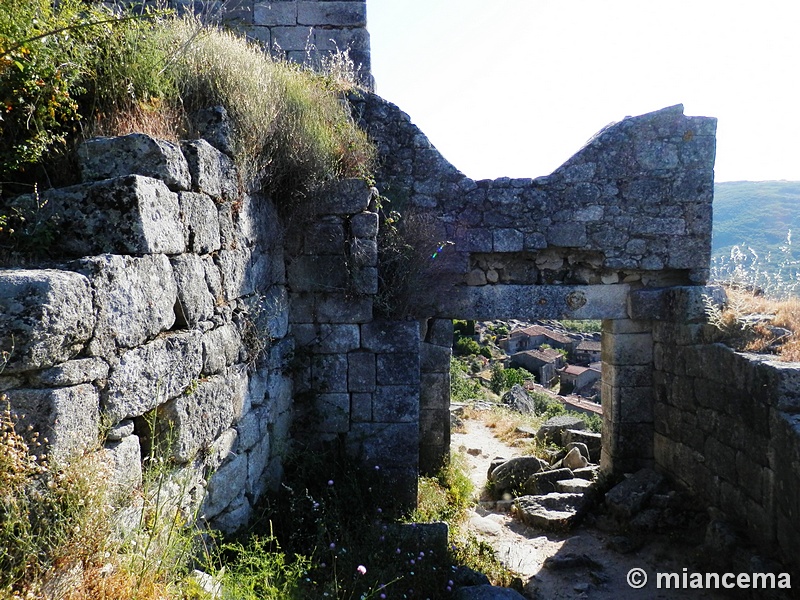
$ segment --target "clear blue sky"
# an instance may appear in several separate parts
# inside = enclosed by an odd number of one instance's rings
[[[800,179],[800,4],[799,0],[454,0],[367,0],[373,67],[378,93],[401,107],[455,166],[472,178],[531,177],[548,174],[578,150],[595,132],[612,121],[682,102],[686,114],[718,117],[716,181]]]

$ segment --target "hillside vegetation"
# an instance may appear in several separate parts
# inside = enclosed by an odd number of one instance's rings
[[[119,135],[135,131],[173,140],[192,136],[195,111],[222,104],[232,119],[234,156],[247,183],[260,183],[283,198],[300,198],[316,186],[333,178],[369,175],[374,149],[366,136],[354,123],[340,96],[350,83],[275,59],[245,40],[193,18],[178,19],[166,11],[126,11],[80,0],[3,0],[0,4],[0,179],[6,196],[31,191],[31,187],[63,184],[76,170],[67,164],[75,144],[92,135]]]

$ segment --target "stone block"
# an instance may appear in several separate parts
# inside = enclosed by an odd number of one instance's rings
[[[372,321],[373,309],[373,303],[370,297],[353,297],[343,293],[317,294],[314,300],[315,320],[320,323],[366,323]]]
[[[352,352],[348,354],[348,390],[351,392],[373,392],[376,388],[376,354],[369,352]]]
[[[652,363],[653,357],[653,342],[651,333],[632,333],[630,334],[615,334],[603,336],[602,353],[602,361],[614,365],[648,365]]]
[[[315,395],[314,400],[314,417],[316,421],[314,428],[317,433],[340,433],[347,432],[350,428],[350,395],[347,393],[320,393]]]
[[[344,292],[348,284],[348,273],[344,254],[338,256],[330,255],[306,255],[296,257],[289,262],[287,269],[288,281],[293,291],[298,292]]]
[[[196,192],[208,195],[216,200],[228,200],[233,201],[239,192],[238,174],[232,160],[204,139],[185,141],[181,143],[181,148],[187,160],[191,177],[192,189]]]
[[[29,375],[28,379],[31,384],[37,387],[67,387],[106,379],[109,372],[109,365],[101,358],[72,359],[53,367]]]
[[[418,468],[419,426],[415,423],[353,423],[348,441],[356,457],[366,466],[378,466],[385,476],[387,468],[409,468],[416,472]]]
[[[360,347],[360,327],[356,324],[332,324],[322,323],[317,328],[316,342],[312,347],[314,352],[320,354],[344,354],[356,350]]]
[[[376,358],[377,360],[377,381],[378,385],[396,386],[397,385],[414,385],[419,384],[420,378],[419,353],[392,353],[390,354],[378,354]]]
[[[94,333],[95,319],[91,288],[88,279],[80,274],[53,270],[5,270],[0,272],[0,350],[9,353],[4,370],[6,374],[49,367],[70,359],[80,353]]]
[[[304,237],[302,249],[302,254],[315,255],[343,255],[345,248],[345,229],[341,217],[322,217],[319,221],[310,223],[305,225]]]
[[[90,350],[93,355],[108,356],[118,347],[131,349],[174,326],[176,316],[174,310],[177,298],[177,287],[169,259],[163,255],[149,255],[138,258],[128,256],[103,255],[75,261],[72,267],[89,277],[94,293],[94,300],[97,322]]]
[[[247,454],[239,454],[224,464],[213,474],[208,483],[208,491],[200,514],[207,520],[213,519],[228,507],[239,496],[244,494],[244,487],[242,483],[247,479]]]
[[[439,409],[449,406],[450,396],[450,373],[422,373],[420,380],[420,403],[421,409]],[[449,424],[449,415],[444,420]]]
[[[5,392],[12,413],[18,417],[17,429],[23,434],[28,427],[39,435],[39,440],[42,444],[41,452],[47,453],[50,458],[57,463],[67,460],[71,457],[91,448],[97,439],[99,432],[100,417],[99,408],[100,404],[98,392],[93,385],[84,384],[76,386],[52,389],[18,389]]]
[[[202,346],[200,333],[195,332],[166,335],[138,348],[128,351],[121,355],[119,363],[113,367],[109,376],[107,388],[103,396],[103,407],[112,422],[142,415],[167,400],[181,394],[200,373],[202,368]]]
[[[587,245],[588,240],[586,226],[584,223],[566,223],[554,225],[547,230],[545,234],[549,245],[559,247],[583,247]]]
[[[361,325],[362,348],[373,352],[388,353],[419,352],[419,330],[417,322],[411,321],[396,321],[377,320]]]
[[[499,229],[493,231],[493,252],[519,252],[523,250],[524,244],[524,236],[522,232],[516,229]]]
[[[351,393],[351,422],[371,422],[373,417],[372,412],[372,393]]]
[[[448,350],[452,347],[453,339],[453,324],[452,320],[446,319],[428,319],[426,323],[427,327],[424,328],[424,335],[421,336],[426,343],[447,348]]]
[[[315,26],[338,27],[366,27],[366,1],[337,1],[333,0],[321,2],[305,0],[301,0],[298,4],[298,11],[297,20],[298,24]]]
[[[350,222],[350,229],[351,233],[355,238],[374,239],[378,233],[379,221],[378,214],[374,212],[362,212],[351,217]]]
[[[231,426],[234,420],[234,390],[224,376],[215,376],[199,383],[183,394],[159,407],[159,417],[157,423],[157,435],[168,444],[174,460],[179,463],[186,463],[194,459],[200,451],[211,446],[212,442]]]
[[[264,438],[248,452],[248,475],[245,484],[245,490],[249,497],[252,498],[253,502],[257,501],[266,489],[266,483],[262,476],[267,467],[270,457],[270,438]]]
[[[330,184],[316,195],[311,204],[318,215],[328,214],[333,215],[355,215],[367,210],[373,197],[373,190],[361,179],[345,179]],[[335,6],[343,2],[327,2],[306,2],[302,3],[316,6],[325,5]]]
[[[375,422],[392,423],[417,423],[419,414],[419,388],[411,386],[377,386],[373,399],[373,418]]]
[[[607,363],[602,363],[602,381],[614,387],[623,386],[640,387],[651,386],[653,383],[654,370],[648,365],[614,365]]]
[[[274,26],[279,25],[284,26],[297,24],[297,3],[293,1],[281,0],[280,1],[262,2],[258,1],[254,6],[254,24],[264,26]]]
[[[176,325],[180,328],[195,328],[199,322],[210,320],[214,313],[214,300],[206,283],[205,268],[201,258],[191,253],[173,257],[170,261],[177,289],[177,301],[175,305]]]
[[[140,175],[160,180],[174,190],[187,191],[191,189],[191,178],[188,164],[180,148],[174,144],[139,133],[133,133],[125,136],[92,138],[83,143],[78,149],[78,157],[83,181],[96,181],[131,175]]]
[[[245,246],[237,246],[232,249],[222,249],[214,255],[215,262],[220,270],[224,296],[225,300],[229,302],[238,298],[252,294],[257,289],[253,271],[251,268],[252,250]]]
[[[318,393],[346,393],[348,390],[348,356],[340,354],[327,354],[325,355],[316,355],[312,357],[312,366],[311,379],[312,389]]]
[[[315,44],[314,30],[313,27],[302,25],[298,26],[276,26],[270,28],[271,42],[272,48],[278,47],[285,52],[289,52],[296,51],[304,53],[306,49]]]
[[[141,450],[138,436],[130,435],[118,441],[107,443],[103,450],[103,463],[109,467],[109,479],[112,497],[123,498],[133,490],[142,486],[142,477]]]
[[[204,194],[192,192],[183,192],[177,195],[184,232],[184,238],[187,251],[197,254],[207,254],[219,250],[221,246],[219,214],[216,206],[211,198]]]
[[[203,373],[210,374],[221,373],[228,366],[232,365],[237,358],[242,347],[242,341],[238,329],[232,324],[226,324],[203,334],[201,339],[202,347]]]

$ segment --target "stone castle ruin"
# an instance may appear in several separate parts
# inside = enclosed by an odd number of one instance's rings
[[[391,473],[401,501],[414,503],[417,475],[435,471],[449,452],[449,392],[452,319],[602,319],[603,470],[614,474],[652,467],[720,511],[764,550],[778,549],[799,568],[794,548],[800,533],[800,369],[710,343],[704,303],[721,299],[721,290],[706,286],[709,271],[716,120],[686,116],[679,105],[608,125],[554,173],[540,178],[473,181],[450,165],[397,107],[367,91],[350,96],[353,115],[375,141],[381,158],[375,189],[356,179],[335,183],[313,200],[314,213],[301,230],[285,227],[270,198],[239,191],[231,159],[205,139],[187,141],[178,146],[140,135],[90,140],[80,150],[83,184],[43,193],[49,207],[65,215],[60,264],[0,271],[0,339],[9,356],[0,383],[14,411],[48,437],[50,453],[64,458],[88,445],[103,431],[105,451],[121,486],[141,481],[141,460],[159,435],[173,435],[172,456],[192,477],[207,520],[229,532],[247,522],[259,497],[280,483],[283,457],[293,440],[342,441],[355,459]],[[320,52],[349,46],[368,80],[369,56],[365,0],[241,0],[228,16],[249,35],[305,61],[308,36]],[[382,254],[378,203],[387,198],[414,221],[422,258],[392,313],[377,275]]]

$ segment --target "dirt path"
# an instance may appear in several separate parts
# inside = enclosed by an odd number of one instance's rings
[[[525,526],[505,513],[477,508],[470,520],[471,527],[481,539],[492,545],[501,561],[520,576],[525,585],[525,595],[530,599],[553,600],[587,598],[601,600],[684,599],[689,598],[720,599],[728,597],[708,590],[670,589],[657,589],[655,582],[657,572],[682,574],[684,566],[690,569],[690,555],[695,549],[661,537],[654,537],[637,550],[623,554],[612,549],[615,534],[604,532],[593,526],[580,526],[565,534],[544,533]],[[486,482],[488,467],[494,457],[510,458],[520,453],[494,437],[492,430],[477,420],[464,420],[465,433],[452,433],[452,451],[466,453],[476,490],[482,490]],[[650,580],[643,589],[635,589],[627,584],[628,573],[635,568],[644,569]],[[549,557],[554,564],[543,567]]]

